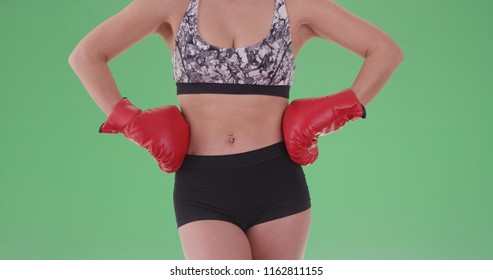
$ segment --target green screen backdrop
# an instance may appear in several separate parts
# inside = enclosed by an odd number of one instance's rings
[[[342,6],[384,30],[398,42],[406,58],[380,93],[368,106],[368,119],[350,123],[336,133],[319,138],[320,158],[312,165],[304,168],[311,191],[313,218],[305,259],[493,259],[493,184],[491,107],[493,103],[493,16],[493,2],[484,0],[458,1],[359,1],[339,0]],[[80,39],[96,26],[129,4],[131,0],[33,1],[0,1],[0,142],[0,259],[183,259],[174,217],[172,198],[174,176],[162,172],[147,151],[129,141],[122,135],[98,134],[98,128],[105,120],[105,115],[92,100],[68,64],[68,56]],[[143,109],[169,104],[178,105],[169,50],[158,35],[151,35],[109,63],[121,93]],[[327,95],[352,85],[363,62],[362,58],[335,44],[314,38],[306,44],[299,54],[290,99]]]

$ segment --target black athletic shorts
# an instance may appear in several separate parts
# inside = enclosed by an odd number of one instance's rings
[[[284,141],[252,151],[235,154],[223,155],[187,155],[180,169],[175,173],[174,198],[174,208],[178,227],[190,222],[200,220],[221,220],[230,222],[245,230],[254,225],[291,215],[311,208],[309,191],[302,166],[292,161],[287,152]]]

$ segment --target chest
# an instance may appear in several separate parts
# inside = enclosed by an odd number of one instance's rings
[[[291,84],[293,74],[295,66],[293,55],[289,21],[284,0],[275,0],[272,4],[272,14],[269,18],[270,24],[266,25],[267,32],[251,42],[246,43],[242,46],[223,46],[219,43],[209,41],[202,34],[200,22],[205,17],[201,12],[200,0],[191,0],[178,29],[173,55],[174,75],[175,80],[180,83],[211,83],[234,84],[279,85],[287,86]],[[248,37],[246,30],[232,37],[222,36],[225,41],[231,40],[230,44],[234,45]],[[221,33],[216,30],[211,33],[221,37]],[[225,27],[230,33],[235,27]],[[213,26],[221,21],[212,21]]]
[[[259,42],[267,36],[272,28],[276,11],[276,0],[231,1],[217,0],[199,0],[197,3],[197,21],[198,33],[202,39],[212,45],[222,48],[239,48],[249,46]]]

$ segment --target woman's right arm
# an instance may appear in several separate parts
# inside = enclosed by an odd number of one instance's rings
[[[114,78],[107,65],[107,63],[120,54],[139,41],[156,32],[161,25],[168,23],[172,12],[176,5],[177,0],[135,0],[117,14],[104,21],[89,33],[79,42],[70,55],[68,60],[70,65],[92,98],[108,117],[113,108],[122,98],[115,82]]]

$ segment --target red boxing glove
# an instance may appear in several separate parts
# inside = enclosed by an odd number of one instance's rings
[[[100,133],[121,133],[130,140],[148,150],[164,172],[169,173],[176,172],[181,166],[187,151],[190,137],[189,126],[183,117],[180,110],[175,106],[164,106],[143,111],[136,107],[125,97],[116,104],[105,123],[102,124],[99,130]]]
[[[335,94],[323,97],[299,99],[295,100],[288,105],[283,116],[283,131],[285,143],[291,159],[295,162],[302,165],[308,165],[313,163],[318,157],[318,151],[317,142],[319,137],[336,131],[346,124],[350,120],[367,117],[365,108],[359,101],[354,93],[351,89],[346,89]]]

